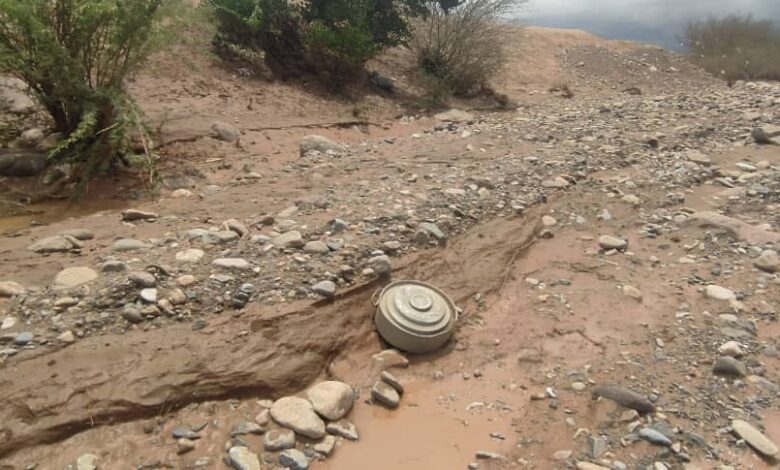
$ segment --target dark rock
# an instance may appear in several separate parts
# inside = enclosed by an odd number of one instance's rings
[[[611,386],[596,387],[593,391],[593,396],[607,398],[615,402],[624,407],[636,410],[641,413],[650,413],[655,411],[655,406],[647,399],[643,396],[635,392],[623,388]]]
[[[38,175],[44,171],[47,162],[45,153],[29,152],[14,152],[10,153],[0,154],[0,176],[15,177],[29,177]]]
[[[723,356],[717,360],[713,367],[713,374],[728,377],[743,377],[747,375],[747,369],[744,363],[730,356]]]

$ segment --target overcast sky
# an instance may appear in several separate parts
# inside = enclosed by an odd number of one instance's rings
[[[587,30],[604,37],[628,39],[657,43],[669,47],[673,47],[677,44],[676,37],[688,20],[713,15],[723,15],[732,13],[751,14],[756,18],[771,19],[780,23],[780,0],[531,0],[519,10],[518,17],[525,22],[544,26],[578,28]]]

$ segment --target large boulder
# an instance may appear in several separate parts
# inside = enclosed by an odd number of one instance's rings
[[[44,171],[46,167],[46,154],[44,153],[25,151],[27,152],[13,152],[0,154],[0,176],[15,177],[29,177],[38,175]]]

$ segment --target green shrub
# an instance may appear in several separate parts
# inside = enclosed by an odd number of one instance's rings
[[[693,60],[706,70],[729,81],[744,79],[761,79],[780,80],[780,30],[773,22],[754,19],[750,16],[740,16],[733,15],[719,18],[713,16],[705,20],[689,22],[683,35],[684,42],[693,55]]]
[[[138,68],[154,47],[161,31],[160,20],[174,0],[0,0],[0,71],[11,74],[23,80],[52,118],[55,131],[66,137],[50,154],[50,161],[73,163],[77,174],[83,182],[97,170],[105,168],[130,151],[132,135],[140,129],[139,113],[131,98],[124,92],[124,79]]]
[[[455,95],[470,95],[489,87],[489,81],[504,68],[506,60],[505,51],[506,27],[502,20],[504,15],[523,0],[451,0],[444,2],[428,2],[428,13],[415,22],[409,46],[417,59],[419,67],[427,74],[436,77],[446,84]]]
[[[408,19],[427,12],[423,0],[210,0],[218,21],[218,33],[214,39],[219,51],[230,51],[229,45],[264,51],[266,64],[272,71],[285,77],[300,74],[319,74],[332,83],[345,82],[355,77],[365,62],[385,48],[403,43],[409,36]]]

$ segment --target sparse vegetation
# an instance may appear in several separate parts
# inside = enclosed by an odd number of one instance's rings
[[[445,2],[428,2],[426,15],[415,20],[410,42],[410,47],[417,59],[419,66],[426,75],[437,79],[454,95],[470,95],[488,87],[489,81],[500,72],[506,61],[505,51],[506,25],[500,21],[504,15],[517,6],[519,0],[452,0]]]
[[[220,52],[238,48],[253,51],[262,51],[266,65],[276,74],[285,77],[307,74],[319,75],[327,83],[340,84],[355,78],[365,62],[386,47],[398,45],[406,39],[408,34],[407,18],[424,13],[422,0],[383,1],[367,0],[313,0],[306,2],[289,2],[285,0],[210,0],[218,20],[218,32],[215,38],[215,44]]]
[[[139,111],[124,89],[124,79],[136,70],[154,48],[160,35],[160,21],[175,0],[105,0],[0,0],[0,71],[11,74],[23,80],[52,119],[54,130],[65,137],[49,154],[51,162],[66,162],[73,165],[73,173],[83,183],[97,171],[104,169],[122,159],[132,150],[132,136],[141,129]]]
[[[750,16],[731,15],[724,17],[711,17],[705,20],[689,22],[684,33],[684,42],[693,55],[693,59],[706,70],[731,82],[735,80],[759,79],[780,80],[780,28],[769,20],[757,20]]]

